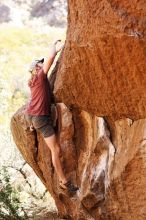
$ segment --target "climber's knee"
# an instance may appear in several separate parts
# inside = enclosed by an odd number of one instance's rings
[[[53,134],[52,136],[45,138],[44,139],[46,142],[48,146],[51,151],[52,156],[59,157],[61,158],[62,156],[62,152],[60,146],[57,141],[56,135]]]
[[[44,139],[47,144],[48,147],[50,148],[51,152],[54,152],[57,144],[57,142],[55,134],[54,134],[50,136],[45,138]]]

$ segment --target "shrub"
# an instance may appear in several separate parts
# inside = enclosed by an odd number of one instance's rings
[[[23,208],[19,199],[19,193],[16,189],[11,186],[10,180],[10,176],[6,167],[7,166],[2,166],[2,168],[0,170],[0,219],[10,220],[19,220],[28,219],[28,218]]]

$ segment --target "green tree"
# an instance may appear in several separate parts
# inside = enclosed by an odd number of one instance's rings
[[[21,220],[29,218],[27,216],[27,215],[23,209],[23,208],[19,199],[19,192],[11,186],[10,181],[10,176],[6,167],[4,165],[0,170],[0,218],[7,220]],[[20,214],[21,212],[21,216]]]

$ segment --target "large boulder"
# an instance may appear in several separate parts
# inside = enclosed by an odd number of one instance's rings
[[[99,116],[111,116],[117,119],[120,117],[127,117],[135,119],[145,117],[146,113],[146,96],[144,92],[146,85],[146,79],[145,75],[146,65],[145,49],[146,35],[146,25],[145,21],[146,17],[146,6],[143,0],[137,1],[116,0],[80,1],[74,0],[76,1],[69,1],[69,6],[68,23],[67,36],[62,64],[60,66],[55,85],[55,93],[58,100],[62,100],[68,105],[73,105]]]

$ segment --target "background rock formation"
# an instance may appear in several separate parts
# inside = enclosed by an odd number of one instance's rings
[[[63,103],[58,104],[58,108],[61,118],[60,134],[58,136],[63,153],[62,163],[67,176],[71,176],[74,182],[79,185],[80,190],[76,196],[72,198],[58,190],[58,181],[51,162],[49,150],[45,144],[40,134],[36,133],[30,133],[27,125],[23,116],[23,107],[12,117],[11,127],[15,142],[26,160],[33,168],[36,173],[46,186],[55,200],[58,209],[61,216],[65,216],[71,219],[80,220],[92,219],[103,220],[115,219],[132,220],[142,220],[146,218],[146,192],[145,188],[146,178],[146,121],[145,117],[146,113],[146,97],[144,91],[146,80],[144,77],[145,63],[145,19],[144,15],[145,7],[144,1],[133,1],[132,3],[122,0],[81,1],[69,1],[68,27],[65,47],[59,64],[55,82],[54,92],[56,96],[56,100]]]
[[[41,0],[37,1],[31,0],[7,0],[5,1],[0,1],[0,23],[9,22],[16,24],[16,23],[22,26],[23,25],[32,25],[34,19],[34,23],[37,22],[37,25],[46,25],[60,27],[66,27],[66,16],[67,12],[66,7],[67,9],[67,4],[66,0]]]

